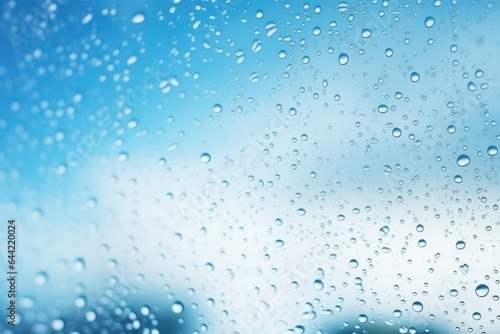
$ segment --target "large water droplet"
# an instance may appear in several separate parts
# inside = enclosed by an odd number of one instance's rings
[[[447,128],[448,133],[452,134],[456,132],[456,130],[455,126],[451,125]]]
[[[428,29],[429,28],[433,27],[435,23],[435,19],[432,17],[427,17],[425,20],[425,25]]]
[[[341,53],[339,56],[338,60],[339,64],[344,65],[348,63],[349,62],[349,58],[347,54],[345,53]]]
[[[132,22],[137,24],[140,23],[144,22],[145,20],[145,15],[142,13],[137,13],[133,16],[132,21]]]
[[[415,312],[421,312],[423,309],[423,305],[422,303],[417,301],[412,304],[412,307]]]
[[[481,284],[477,286],[475,290],[476,295],[480,297],[485,297],[489,292],[489,288],[488,286],[484,284]]]
[[[323,289],[324,288],[324,284],[323,283],[320,279],[316,279],[313,284],[314,288],[319,291]]]
[[[393,127],[392,134],[395,138],[399,138],[402,134],[402,132],[400,128],[395,127],[394,129]]]
[[[411,81],[415,83],[419,81],[420,79],[420,75],[416,72],[412,72],[410,78],[411,76]]]
[[[183,303],[179,301],[175,301],[172,305],[172,312],[176,314],[179,314],[183,312],[184,308],[184,307]]]
[[[457,162],[458,166],[463,167],[467,166],[470,162],[470,159],[468,155],[463,154],[459,156],[458,155]]]
[[[378,106],[378,111],[381,113],[386,113],[388,110],[388,106],[384,104],[382,104]]]
[[[475,320],[480,320],[481,318],[481,314],[479,312],[475,312],[472,314],[472,318]]]
[[[497,147],[492,145],[487,148],[487,151],[488,155],[493,156],[497,155],[498,151]]]
[[[370,37],[372,33],[370,29],[363,29],[361,34],[363,38],[368,38]]]
[[[456,244],[456,248],[460,250],[464,249],[466,247],[466,243],[463,241],[458,241]]]
[[[200,158],[201,162],[206,163],[210,162],[211,158],[211,155],[209,153],[205,152],[206,153],[201,154]]]
[[[351,259],[349,263],[349,266],[352,268],[357,268],[359,264],[357,260],[353,259]]]

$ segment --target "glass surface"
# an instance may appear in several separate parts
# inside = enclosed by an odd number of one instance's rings
[[[499,211],[500,9],[496,1],[279,1],[203,0],[133,1],[5,0],[0,6],[0,215],[2,333],[141,333],[145,334],[274,333],[500,333],[500,226]],[[9,298],[8,219],[16,220],[15,298]],[[9,305],[15,300],[15,326],[9,325]]]

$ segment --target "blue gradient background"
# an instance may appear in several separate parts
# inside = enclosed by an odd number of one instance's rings
[[[499,281],[498,156],[486,153],[489,146],[499,146],[498,115],[499,108],[500,10],[496,2],[416,1],[331,2],[197,1],[56,1],[6,1],[1,4],[0,75],[0,207],[4,221],[14,217],[18,224],[18,324],[14,330],[1,321],[0,330],[6,333],[107,333],[158,331],[162,333],[413,333],[496,333],[500,331]],[[482,299],[474,294],[476,285],[487,284],[491,292]],[[472,161],[465,167],[457,166],[458,155],[467,153]],[[178,315],[171,310],[174,301],[182,301],[185,310]],[[347,65],[338,64],[341,52],[350,56]],[[425,305],[421,313],[411,308],[415,300]],[[146,16],[143,23],[132,22],[138,12]],[[204,151],[212,156],[207,164],[199,160]],[[423,24],[430,15],[436,20],[432,28]],[[376,111],[381,103],[390,107],[386,114]],[[2,310],[8,304],[5,291],[1,292]],[[459,251],[454,244],[465,240],[467,247]],[[419,82],[409,80],[412,72],[419,72]],[[403,132],[398,139],[392,135],[394,126]],[[360,36],[363,29],[371,29],[370,38]],[[351,259],[359,261],[356,269],[348,266]],[[472,319],[473,312],[481,312],[481,320]],[[359,320],[360,313],[369,317],[365,324]],[[468,89],[469,81],[477,85],[475,92]],[[394,50],[391,58],[384,55],[387,48]],[[403,311],[400,318],[393,317],[395,309]],[[318,290],[315,280],[322,280],[324,287]],[[464,178],[460,184],[454,181],[455,174]],[[222,105],[222,112],[213,112],[216,104]],[[449,296],[452,289],[458,290],[458,297]],[[91,12],[92,20],[81,22]],[[468,273],[459,269],[467,263]],[[451,124],[457,132],[446,131]],[[6,249],[3,233],[2,254]]]

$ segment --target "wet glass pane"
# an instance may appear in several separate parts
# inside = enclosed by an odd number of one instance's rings
[[[500,37],[500,5],[494,1],[279,1],[201,0],[131,1],[7,0],[0,3],[0,213],[2,333],[141,333],[146,334],[253,333],[410,333],[500,333],[500,254],[499,184]]]

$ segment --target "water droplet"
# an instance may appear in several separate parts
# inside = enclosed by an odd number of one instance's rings
[[[365,323],[369,320],[368,319],[367,315],[363,314],[360,314],[358,318],[359,322],[361,323]]]
[[[280,50],[278,54],[278,56],[280,59],[284,59],[288,56],[287,55],[286,51],[282,50]]]
[[[339,56],[338,61],[340,65],[344,65],[348,63],[349,62],[349,58],[347,54],[345,53],[341,53]]]
[[[412,72],[411,75],[411,81],[415,83],[419,81],[420,79],[420,75],[416,72]]]
[[[150,309],[147,305],[143,305],[145,306],[142,306],[140,310],[141,314],[145,316],[149,315],[150,311]]]
[[[461,183],[463,180],[462,176],[460,175],[455,175],[454,177],[454,181],[457,183]]]
[[[315,27],[313,30],[313,35],[316,36],[320,35],[321,33],[321,29],[319,27]]]
[[[488,155],[493,156],[497,155],[498,151],[497,147],[492,145],[487,148],[487,151]]]
[[[476,287],[475,292],[478,297],[485,297],[489,292],[489,288],[488,286],[484,284],[481,284]]]
[[[145,21],[145,15],[142,13],[137,13],[133,16],[132,21],[132,22],[137,24],[141,23]]]
[[[305,64],[309,63],[310,62],[310,58],[308,56],[304,56],[302,59],[302,63]]]
[[[459,266],[460,271],[465,275],[465,273],[466,275],[469,269],[469,266],[466,264],[462,264],[464,265]]]
[[[425,20],[425,25],[428,29],[429,28],[433,27],[435,23],[435,19],[432,17],[427,17]]]
[[[337,7],[339,11],[340,12],[344,12],[348,10],[349,6],[346,2],[340,2],[337,6]]]
[[[467,86],[468,90],[471,91],[476,91],[477,89],[477,87],[472,81],[468,83]]]
[[[283,247],[284,245],[284,241],[280,239],[277,239],[275,242],[275,246],[279,248]]]
[[[456,248],[460,250],[464,249],[466,247],[466,243],[463,241],[458,241],[456,244]]]
[[[447,128],[448,133],[452,134],[456,132],[456,130],[455,126],[451,125]]]
[[[173,313],[178,314],[182,313],[184,309],[184,307],[183,303],[179,301],[175,301],[172,305],[172,309],[171,307]]]
[[[387,48],[385,51],[385,55],[388,57],[392,57],[393,53],[393,50],[391,48]]]
[[[481,69],[477,69],[479,70],[476,70],[475,75],[478,79],[479,78],[483,77],[484,73]]]
[[[381,113],[386,113],[388,110],[388,106],[384,104],[382,104],[378,106],[378,111]]]
[[[281,226],[283,223],[282,219],[278,218],[275,219],[275,223],[277,226]]]
[[[418,246],[422,248],[426,246],[426,241],[424,239],[420,239],[418,242]]]
[[[276,33],[278,29],[276,23],[271,21],[272,22],[267,23],[266,28],[265,26],[266,32],[267,37],[270,37]]]
[[[83,258],[77,258],[74,262],[73,267],[75,271],[80,272],[84,270],[86,266],[85,261]]]
[[[423,305],[422,303],[417,301],[412,304],[412,307],[415,312],[421,312],[423,309]]]
[[[393,311],[393,316],[396,318],[398,318],[402,316],[402,311],[398,309],[397,309]]]
[[[44,285],[47,283],[48,279],[48,275],[47,273],[42,271],[42,272],[37,273],[35,277],[35,284],[38,285]]]
[[[472,318],[475,320],[480,320],[481,318],[481,314],[479,312],[475,312],[472,314]]]
[[[359,264],[357,260],[353,259],[352,258],[349,262],[349,266],[352,268],[357,268]]]
[[[256,18],[259,19],[263,18],[264,14],[265,13],[261,10],[258,10],[256,13]]]
[[[211,155],[209,153],[205,152],[206,153],[202,153],[200,157],[200,161],[203,163],[207,163],[211,161]]]
[[[395,138],[399,138],[402,134],[402,132],[400,128],[395,127],[394,129],[393,127],[392,134]]]
[[[215,104],[213,107],[213,111],[216,113],[220,113],[223,109],[223,107],[219,104]]]
[[[60,331],[64,329],[65,323],[62,319],[56,319],[52,321],[51,324],[52,329],[56,331]]]
[[[314,288],[319,291],[323,289],[324,288],[324,284],[320,279],[316,279],[313,284]]]
[[[306,210],[302,208],[299,208],[297,211],[298,215],[303,216],[306,214]]]
[[[126,161],[129,157],[129,156],[127,152],[121,152],[118,156],[118,161]]]
[[[468,155],[463,154],[459,156],[458,155],[457,162],[458,166],[463,167],[467,166],[470,162],[470,159]]]
[[[290,108],[289,111],[289,115],[291,116],[295,116],[297,114],[297,110],[294,108]]]
[[[368,38],[370,37],[372,33],[370,29],[363,29],[361,34],[363,38]]]

